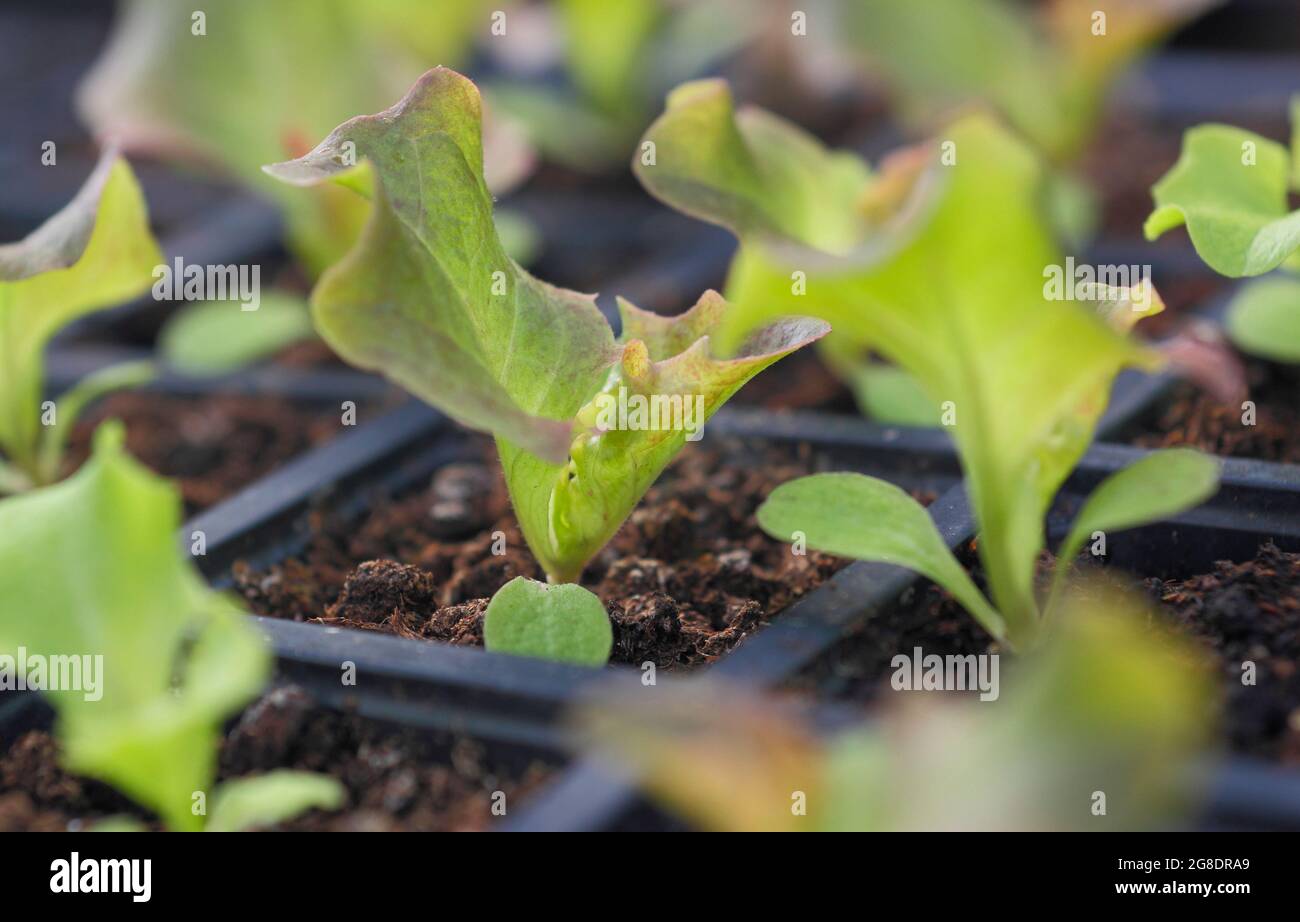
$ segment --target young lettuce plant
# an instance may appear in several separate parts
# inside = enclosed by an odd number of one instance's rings
[[[909,692],[885,707],[873,725],[821,740],[779,707],[724,687],[669,688],[652,700],[628,690],[587,704],[578,714],[583,741],[601,756],[628,768],[654,798],[702,828],[727,831],[1111,830],[1159,827],[1186,817],[1200,792],[1184,766],[1207,749],[1214,700],[1204,657],[1185,639],[1151,630],[1144,605],[1119,593],[1091,592],[1092,602],[1073,601],[1039,655],[1023,660],[1001,682],[993,701],[957,700],[945,693]],[[792,809],[792,792],[803,792],[804,813]],[[1096,814],[1096,791],[1105,791],[1107,810]]]
[[[72,201],[23,240],[0,246],[0,454],[0,495],[54,482],[60,475],[67,436],[81,411],[96,398],[111,390],[145,383],[154,373],[148,362],[121,363],[91,374],[51,404],[42,406],[45,347],[54,335],[78,317],[114,306],[147,291],[163,257],[150,232],[144,198],[127,162],[108,150]]]
[[[894,158],[873,184],[865,182],[853,167],[837,211],[835,194],[813,197],[812,173],[828,189],[837,162],[801,152],[802,140],[775,118],[748,110],[737,117],[724,83],[706,82],[685,86],[670,97],[668,111],[646,134],[657,145],[657,164],[636,166],[643,184],[670,205],[733,229],[742,242],[727,285],[734,307],[718,337],[724,346],[773,315],[797,308],[830,321],[842,348],[877,351],[913,376],[954,434],[981,534],[978,547],[994,603],[985,599],[946,547],[920,505],[888,483],[859,475],[826,473],[778,487],[759,512],[760,525],[785,541],[802,532],[808,546],[846,556],[906,565],[947,587],[991,634],[1016,648],[1031,645],[1044,618],[1033,584],[1049,503],[1087,447],[1115,376],[1126,366],[1154,368],[1162,357],[1123,335],[1140,318],[1164,307],[1150,285],[1056,292],[1044,282],[1064,261],[1041,208],[1042,166],[1029,148],[987,116],[969,116],[952,125],[939,141]],[[1096,530],[1128,527],[1199,503],[1214,490],[1218,471],[1212,462],[1189,451],[1157,453],[1105,483],[1082,511],[1058,565],[1068,567],[1082,540]],[[793,225],[791,215],[810,215],[807,227]]]
[[[1227,322],[1228,334],[1244,352],[1281,362],[1300,363],[1300,279],[1293,274],[1300,271],[1300,209],[1290,210],[1287,194],[1300,192],[1300,95],[1292,101],[1292,149],[1254,133],[1225,125],[1207,124],[1187,131],[1178,163],[1152,188],[1156,207],[1144,226],[1150,241],[1184,224],[1199,256],[1215,271],[1232,278],[1259,276],[1280,268],[1288,273],[1251,284],[1232,302]]]
[[[288,771],[226,782],[213,790],[218,742],[223,722],[254,697],[269,680],[271,659],[259,636],[232,602],[211,591],[175,543],[181,505],[176,489],[139,466],[123,449],[124,433],[118,423],[106,423],[96,433],[92,458],[67,481],[0,501],[0,682],[39,687],[57,714],[56,731],[67,770],[104,781],[157,815],[173,831],[224,830],[276,823],[310,807],[337,809],[344,794],[333,778]]]
[[[357,366],[382,373],[463,424],[494,435],[522,534],[553,584],[577,582],[585,565],[612,536],[669,461],[730,396],[763,368],[828,332],[824,321],[788,317],[760,327],[723,360],[712,355],[711,339],[730,309],[721,296],[709,291],[684,315],[662,318],[619,300],[623,332],[618,342],[591,296],[556,288],[529,275],[504,253],[492,222],[492,197],[483,178],[480,98],[473,82],[443,67],[426,73],[399,103],[387,111],[346,121],[305,157],[266,168],[272,175],[299,186],[333,182],[360,192],[371,200],[371,215],[355,249],[322,277],[313,294],[313,315],[318,331],[341,356]],[[341,153],[352,148],[358,153],[355,167]]]

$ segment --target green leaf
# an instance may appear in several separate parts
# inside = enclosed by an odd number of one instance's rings
[[[1068,535],[1059,548],[1053,591],[1055,597],[1067,571],[1090,536],[1097,531],[1112,532],[1167,518],[1199,505],[1218,491],[1219,465],[1215,459],[1191,449],[1176,448],[1156,451],[1109,477],[1095,489],[1077,515]]]
[[[355,239],[367,214],[364,204],[334,188],[294,194],[261,173],[261,165],[301,155],[320,137],[353,113],[373,111],[386,103],[430,64],[396,43],[421,46],[441,41],[466,25],[443,6],[411,0],[328,0],[210,0],[202,5],[205,32],[196,35],[195,9],[166,0],[126,0],[105,51],[80,88],[78,102],[83,117],[99,136],[118,138],[128,148],[158,152],[188,165],[203,161],[273,201],[284,211],[291,247],[313,275],[339,259]],[[518,160],[518,138],[499,132],[500,159],[512,163]],[[513,168],[502,172],[507,182],[519,175]]]
[[[1156,207],[1145,223],[1146,238],[1153,241],[1165,232],[1185,224],[1198,254],[1213,270],[1230,277],[1256,276],[1279,267],[1300,247],[1300,211],[1289,212],[1287,198],[1292,163],[1284,146],[1253,133],[1223,125],[1202,125],[1186,132],[1179,161],[1152,189]]]
[[[309,306],[301,297],[285,292],[272,291],[262,294],[257,310],[245,311],[239,302],[225,301],[199,302],[186,305],[171,317],[160,333],[158,348],[166,362],[172,367],[187,374],[199,376],[227,373],[269,357],[285,347],[312,337],[313,330]]]
[[[991,635],[1003,640],[1007,629],[1000,614],[993,610],[948,548],[925,509],[904,491],[886,481],[854,473],[830,473],[813,475],[782,484],[774,490],[757,512],[758,524],[777,540],[792,541],[801,536],[809,547],[836,555],[891,564],[910,568],[946,588]]]
[[[609,616],[599,598],[580,586],[572,584],[547,585],[524,577],[516,577],[498,590],[489,604],[484,623],[484,644],[489,651],[597,666],[608,662],[613,640]]]
[[[144,198],[128,164],[111,151],[106,152],[74,200],[22,241],[0,246],[0,446],[10,461],[38,485],[47,479],[39,457],[44,348],[58,331],[81,316],[120,304],[150,289],[154,270],[164,259],[150,232]]]
[[[514,505],[528,543],[554,582],[576,582],[586,561],[610,538],[676,451],[745,381],[784,355],[824,335],[824,322],[786,318],[758,331],[726,359],[712,356],[709,338],[728,308],[719,296],[708,292],[694,309],[674,319],[654,317],[622,301],[624,339],[618,344],[591,296],[556,288],[529,275],[503,252],[492,219],[492,199],[483,180],[479,93],[471,82],[454,72],[437,68],[421,78],[402,101],[381,115],[357,117],[341,126],[305,158],[267,168],[286,182],[308,185],[330,180],[370,194],[375,207],[357,248],[321,279],[312,298],[316,329],[350,363],[380,372],[462,423],[495,434]],[[622,394],[677,403],[679,423],[653,428],[602,424],[599,407]],[[363,160],[353,168],[341,155],[350,142]]]
[[[861,364],[850,378],[858,404],[871,419],[890,424],[924,427],[932,427],[940,424],[940,411],[911,374],[895,366],[874,362]]]
[[[266,168],[271,175],[295,185],[312,186],[331,179],[354,188],[373,188],[374,208],[356,249],[321,279],[312,297],[315,325],[329,344],[350,363],[381,372],[466,425],[493,432],[553,461],[567,456],[569,420],[602,382],[616,356],[612,333],[591,297],[542,284],[503,253],[492,220],[492,197],[483,178],[480,100],[473,83],[449,70],[436,69],[424,75],[395,107],[377,116],[360,116],[342,124],[304,158]],[[354,144],[358,167],[347,161]]]
[[[1228,334],[1235,345],[1245,352],[1277,362],[1300,363],[1300,280],[1280,276],[1262,279],[1251,284],[1239,293],[1232,301],[1226,323]]]
[[[52,482],[58,478],[67,440],[77,421],[86,408],[102,397],[114,391],[142,386],[152,380],[157,372],[152,360],[135,360],[108,366],[97,370],[86,376],[56,401],[57,424],[46,428],[40,447],[40,466],[43,482]]]
[[[1114,376],[1125,366],[1155,367],[1160,358],[1124,338],[1120,331],[1164,306],[1149,288],[1109,292],[1110,302],[1078,303],[1049,296],[1044,268],[1065,265],[1042,207],[1044,169],[1029,148],[987,116],[966,117],[948,128],[933,143],[892,157],[862,198],[840,200],[842,229],[864,211],[873,218],[841,252],[770,238],[771,225],[750,216],[777,212],[787,196],[778,186],[746,180],[748,157],[743,132],[715,89],[678,94],[663,117],[646,134],[659,148],[654,187],[674,205],[735,229],[743,241],[727,286],[734,308],[718,337],[724,347],[749,329],[780,314],[811,311],[835,327],[840,352],[878,352],[916,378],[933,404],[953,413],[955,434],[981,534],[980,547],[992,594],[1014,644],[1030,640],[1039,618],[1032,584],[1047,505],[1090,441]],[[708,151],[716,167],[677,184],[664,176],[695,156],[677,148],[688,141],[695,151]],[[790,284],[802,272],[806,287]]]
[[[259,776],[230,780],[220,785],[215,793],[205,832],[231,832],[270,827],[311,809],[332,811],[341,808],[346,798],[346,791],[339,781],[327,775],[291,770],[275,770]]]
[[[723,80],[704,80],[685,84],[669,94],[665,113],[648,129],[643,142],[654,143],[654,163],[639,155],[633,162],[634,173],[649,192],[680,211],[732,229],[743,241],[788,239],[833,252],[843,252],[859,241],[869,226],[865,213],[855,207],[867,193],[872,175],[864,162],[853,154],[827,151],[816,139],[793,124],[754,107],[735,110],[728,86]]]
[[[214,776],[217,745],[223,721],[253,697],[269,678],[270,658],[258,635],[230,603],[207,588],[194,566],[175,544],[182,506],[176,489],[139,466],[124,452],[121,426],[106,423],[96,434],[93,456],[65,482],[0,502],[0,652],[8,656],[84,657],[81,688],[46,689],[45,696],[59,715],[56,728],[68,770],[103,780],[157,813],[171,830],[200,829],[203,820],[191,812],[192,794],[210,789]]]

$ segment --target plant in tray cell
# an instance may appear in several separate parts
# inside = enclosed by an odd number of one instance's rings
[[[678,208],[731,228],[742,241],[726,287],[734,306],[718,336],[724,348],[773,316],[800,309],[834,325],[838,351],[881,354],[907,373],[955,437],[980,533],[978,547],[993,602],[985,598],[945,546],[921,505],[887,482],[852,474],[819,474],[778,487],[758,514],[764,529],[786,541],[801,533],[810,547],[836,554],[906,565],[946,586],[992,635],[1018,648],[1035,641],[1047,606],[1035,594],[1035,563],[1044,544],[1044,518],[1053,497],[1087,447],[1115,376],[1124,367],[1154,368],[1162,356],[1125,335],[1138,319],[1163,309],[1159,297],[1145,280],[1130,287],[1080,286],[1062,293],[1045,283],[1064,262],[1040,205],[1044,171],[1032,150],[990,118],[973,114],[955,123],[934,142],[896,155],[872,178],[857,161],[822,151],[788,124],[753,109],[734,113],[726,85],[700,82],[675,91],[665,114],[646,134],[657,145],[657,164],[636,168],[646,188]],[[1199,503],[1216,489],[1217,470],[1211,461],[1188,451],[1158,453],[1105,482],[1085,506],[1060,553],[1062,573],[1091,532],[1141,524]]]
[[[106,152],[78,194],[68,205],[20,242],[0,245],[0,495],[54,482],[61,475],[66,438],[81,411],[96,398],[110,390],[142,384],[155,373],[148,362],[133,362],[114,365],[91,374],[58,399],[43,403],[45,348],[53,336],[77,318],[127,301],[148,289],[163,257],[149,229],[146,207],[139,187],[127,162],[112,151]]]
[[[339,354],[355,365],[380,372],[465,425],[494,435],[512,500],[524,537],[553,584],[575,582],[596,552],[610,539],[669,461],[729,397],[759,371],[828,331],[823,321],[787,316],[757,328],[720,359],[711,340],[731,309],[724,299],[708,291],[688,313],[662,318],[620,300],[623,331],[617,342],[594,297],[553,287],[529,275],[503,252],[492,221],[492,198],[483,177],[479,93],[472,82],[441,67],[428,73],[391,110],[346,121],[305,157],[268,167],[270,174],[295,185],[339,184],[370,199],[370,217],[356,247],[320,280],[312,296],[316,329]],[[359,155],[354,166],[341,155],[351,144]],[[494,612],[485,630],[492,637]]]
[[[56,733],[67,770],[108,783],[161,819],[173,831],[221,831],[273,824],[314,806],[330,810],[342,803],[343,791],[333,778],[286,770],[214,785],[218,742],[223,722],[258,694],[270,677],[271,659],[254,627],[231,601],[211,591],[175,543],[181,504],[175,488],[140,467],[122,449],[123,432],[117,423],[105,423],[96,433],[93,457],[67,481],[0,501],[0,686],[39,688],[57,715]],[[112,828],[139,828],[137,821],[112,821]]]
[[[1300,218],[1300,209],[1292,209],[1288,196],[1300,192],[1300,95],[1292,101],[1292,149],[1255,133],[1225,125],[1206,124],[1187,131],[1179,160],[1153,188],[1155,208],[1145,224],[1146,237],[1153,240],[1173,229],[1184,225],[1198,254],[1216,273],[1235,278],[1260,276],[1278,269],[1282,272],[1246,286],[1231,304],[1226,327],[1231,338],[1242,351],[1280,362],[1300,363]]]
[[[993,700],[958,699],[950,692],[906,692],[881,706],[872,724],[820,739],[780,706],[723,687],[667,688],[651,700],[640,694],[606,695],[580,709],[578,725],[587,745],[603,757],[624,766],[657,801],[702,828],[731,831],[1110,830],[1161,828],[1189,816],[1202,784],[1187,766],[1206,749],[1213,710],[1210,677],[1199,651],[1183,639],[1155,631],[1140,601],[1098,590],[1085,605],[1076,600],[1038,656],[1015,662]]]

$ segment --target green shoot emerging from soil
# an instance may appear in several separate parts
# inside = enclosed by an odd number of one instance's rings
[[[947,692],[891,694],[872,725],[820,740],[781,705],[722,687],[676,688],[651,697],[628,691],[590,703],[579,715],[585,740],[601,756],[628,767],[655,798],[701,828],[727,831],[1122,830],[1164,825],[1185,815],[1199,793],[1182,766],[1207,746],[1213,702],[1208,670],[1193,645],[1150,628],[1150,615],[1133,598],[1092,591],[1087,606],[1071,605],[1038,656],[1018,660],[993,701],[962,700]]]
[[[589,559],[609,540],[664,467],[715,411],[750,378],[783,356],[826,334],[824,321],[784,317],[748,335],[725,359],[713,357],[710,340],[731,308],[710,291],[686,314],[666,319],[620,301],[623,330],[618,342],[591,296],[556,288],[531,276],[505,254],[492,223],[492,197],[484,181],[479,93],[470,80],[441,67],[425,74],[396,106],[382,113],[348,120],[305,157],[266,168],[272,175],[299,186],[335,182],[370,198],[373,207],[358,245],[322,278],[313,294],[313,315],[318,331],[341,356],[359,367],[377,370],[462,423],[494,434],[514,507],[527,542],[553,583],[576,582]]]
[[[970,116],[954,124],[935,142],[893,157],[874,180],[844,155],[830,155],[785,122],[751,109],[735,113],[725,84],[711,80],[682,87],[669,98],[668,111],[646,133],[658,150],[655,165],[637,164],[638,176],[653,193],[678,208],[732,229],[742,242],[727,285],[734,308],[718,336],[724,347],[773,315],[797,311],[823,317],[836,328],[837,350],[879,353],[911,375],[935,409],[933,419],[954,431],[980,533],[979,549],[994,604],[985,600],[936,533],[924,509],[886,482],[855,475],[819,475],[782,486],[762,508],[758,520],[772,535],[829,552],[908,566],[947,586],[990,633],[1016,647],[1032,643],[1043,618],[1033,582],[1049,504],[1090,441],[1114,378],[1124,366],[1154,367],[1161,357],[1123,335],[1139,319],[1164,307],[1148,282],[1083,291],[1083,304],[1054,291],[1043,280],[1065,262],[1042,211],[1043,166],[1030,148],[987,116]],[[1218,475],[1213,463],[1189,452],[1170,452],[1121,473],[1097,495],[1124,492],[1134,499],[1123,509],[1101,501],[1083,516],[1095,530],[1137,524],[1201,502],[1214,488]]]
[[[0,247],[0,495],[54,482],[61,473],[64,446],[78,415],[92,400],[110,390],[138,385],[153,376],[150,363],[130,362],[94,372],[57,400],[43,404],[44,373],[43,352],[52,337],[76,318],[120,304],[148,290],[162,255],[150,232],[144,198],[127,162],[107,151],[74,200],[22,241]]]
[[[121,426],[108,422],[96,434],[93,457],[67,481],[0,501],[0,681],[39,687],[57,714],[56,730],[67,770],[106,782],[158,816],[173,831],[222,830],[272,824],[310,807],[337,808],[344,793],[333,779],[292,771],[227,782],[213,790],[221,724],[262,690],[270,675],[270,656],[253,627],[230,601],[211,591],[175,544],[181,505],[176,489],[139,466],[124,452]]]
[[[1213,270],[1232,278],[1255,277],[1279,268],[1300,273],[1300,210],[1290,210],[1288,194],[1300,192],[1300,95],[1292,103],[1293,142],[1290,152],[1281,144],[1249,131],[1224,125],[1206,124],[1187,131],[1179,161],[1152,189],[1156,207],[1145,224],[1146,237],[1152,240],[1184,224],[1197,253]],[[1292,275],[1281,275],[1248,286],[1232,304],[1226,327],[1232,339],[1244,351],[1281,362],[1300,362],[1300,280]]]

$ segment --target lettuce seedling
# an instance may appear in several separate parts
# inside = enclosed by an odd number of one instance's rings
[[[225,783],[214,792],[211,812],[200,810],[214,782],[217,747],[223,721],[254,697],[270,677],[270,656],[258,634],[232,602],[210,590],[174,542],[182,504],[175,488],[144,469],[123,450],[124,432],[116,422],[97,430],[92,458],[65,482],[0,501],[0,677],[40,688],[57,715],[56,731],[67,770],[106,782],[157,814],[169,830],[187,831],[205,828],[218,829],[274,822],[307,807],[337,808],[343,793],[333,780],[288,771]]]
[[[1298,96],[1292,103],[1293,150],[1250,131],[1211,123],[1187,131],[1178,163],[1152,188],[1155,206],[1145,225],[1146,238],[1153,240],[1184,224],[1197,253],[1216,273],[1235,278],[1258,276],[1279,268],[1300,272],[1300,210],[1289,209],[1288,193],[1300,191],[1300,100]],[[1279,361],[1300,362],[1300,280],[1285,275],[1247,287],[1231,306],[1227,326],[1232,340],[1245,351]]]
[[[492,222],[492,198],[483,177],[480,99],[473,82],[443,67],[425,74],[399,103],[387,111],[346,121],[305,157],[266,168],[272,175],[299,186],[333,182],[361,192],[373,202],[369,220],[355,250],[323,276],[312,295],[317,330],[338,353],[353,364],[380,372],[462,423],[494,435],[515,509],[526,540],[552,582],[575,582],[589,559],[608,541],[665,466],[719,406],[761,369],[828,332],[825,322],[785,317],[752,333],[725,359],[713,357],[710,340],[730,308],[718,294],[709,291],[683,316],[662,318],[620,300],[623,331],[617,343],[593,296],[556,288],[529,275],[503,252]],[[342,154],[352,148],[359,157],[354,167]]]
[[[1041,208],[1042,166],[1030,148],[985,116],[970,116],[952,125],[939,142],[896,155],[873,182],[853,163],[819,151],[783,122],[753,110],[735,113],[725,84],[713,81],[688,85],[670,96],[668,112],[646,132],[657,148],[657,164],[637,166],[639,179],[656,195],[683,210],[731,228],[742,240],[727,286],[735,307],[718,337],[724,346],[774,314],[801,308],[833,324],[839,348],[877,351],[913,376],[955,435],[981,537],[978,545],[995,605],[985,600],[939,538],[922,507],[885,482],[852,475],[820,475],[781,486],[760,511],[760,524],[785,541],[802,531],[809,546],[844,555],[907,565],[948,587],[988,631],[1016,647],[1032,643],[1042,618],[1033,587],[1047,506],[1088,445],[1115,375],[1125,366],[1155,368],[1162,358],[1123,335],[1138,319],[1164,307],[1148,284],[1070,292],[1097,300],[1067,301],[1044,283],[1064,262]],[[1131,512],[1140,522],[1200,502],[1215,487],[1215,465],[1192,454],[1172,453],[1114,476],[1129,484],[1145,483]]]
[[[140,188],[127,162],[110,151],[105,153],[80,191],[70,203],[22,241],[0,246],[0,469],[0,495],[52,482],[60,475],[66,438],[82,408],[110,390],[138,385],[153,376],[151,364],[138,362],[119,364],[91,374],[52,404],[42,407],[45,347],[54,335],[78,317],[117,305],[147,291],[153,280],[153,269],[164,261],[149,228],[146,207]]]
[[[349,249],[366,217],[364,204],[341,190],[325,187],[310,195],[293,194],[261,173],[262,164],[304,154],[315,140],[355,112],[372,111],[394,97],[428,66],[415,60],[416,54],[451,48],[435,47],[454,33],[468,37],[462,15],[425,0],[210,0],[197,9],[167,0],[126,0],[106,50],[80,87],[78,102],[83,119],[101,136],[117,139],[127,148],[162,154],[189,165],[204,161],[277,204],[285,216],[289,244],[302,265],[315,276]],[[494,190],[503,192],[526,175],[532,159],[518,132],[498,124],[492,138],[488,171]],[[406,36],[405,48],[394,43],[397,36]]]
[[[1152,630],[1145,607],[1129,597],[1090,591],[1091,603],[1074,602],[1040,652],[1005,671],[996,701],[954,700],[943,693],[908,693],[885,704],[875,724],[821,740],[809,734],[806,724],[772,704],[721,686],[669,689],[655,695],[605,693],[579,713],[583,739],[600,755],[631,770],[651,796],[704,829],[732,831],[1077,830],[1153,828],[1184,818],[1200,792],[1185,766],[1207,749],[1214,699],[1203,654],[1183,638]],[[1104,792],[1105,811],[1097,811],[1097,792]]]

